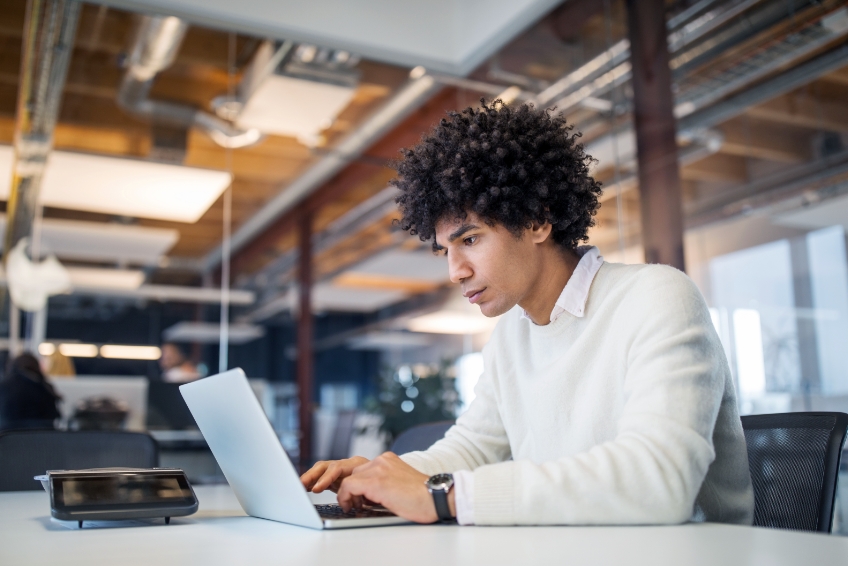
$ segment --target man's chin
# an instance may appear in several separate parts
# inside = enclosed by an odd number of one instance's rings
[[[485,316],[489,318],[497,317],[507,312],[514,306],[499,304],[492,301],[487,301],[487,302],[479,304],[480,312]]]

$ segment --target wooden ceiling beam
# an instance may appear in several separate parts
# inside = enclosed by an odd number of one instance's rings
[[[681,170],[681,178],[688,181],[731,182],[746,182],[748,179],[747,164],[744,158],[733,155],[728,155],[719,153],[685,166]]]
[[[776,123],[802,127],[817,130],[848,132],[848,106],[842,101],[834,101],[799,93],[795,93],[778,97],[766,103],[749,108],[745,113],[754,118],[771,121]]]
[[[811,144],[810,135],[808,131],[793,127],[766,121],[742,118],[728,121],[719,127],[724,137],[721,153],[743,157],[749,157],[787,163],[800,163],[811,158]]]
[[[838,85],[848,87],[848,67],[846,67],[833,72],[822,77],[818,80],[831,83]]]

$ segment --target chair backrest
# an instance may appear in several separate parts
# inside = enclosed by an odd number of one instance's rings
[[[456,422],[452,420],[448,421],[441,421],[414,426],[400,434],[393,442],[390,451],[398,454],[402,454],[415,451],[426,450],[436,442],[444,437],[446,431]]]
[[[335,428],[330,449],[329,458],[331,460],[345,459],[351,456],[350,452],[357,412],[356,410],[343,410],[338,412]]]
[[[45,430],[41,431],[12,431],[0,433],[0,491],[40,490],[42,485],[32,479],[36,475],[43,474],[48,470],[118,467],[150,468],[158,466],[158,445],[151,436],[141,433],[118,431],[96,431],[70,432]]]
[[[831,532],[840,460],[848,426],[848,415],[840,413],[808,412],[743,416],[741,420],[746,440],[750,470],[755,498],[755,512],[754,525],[805,531]]]

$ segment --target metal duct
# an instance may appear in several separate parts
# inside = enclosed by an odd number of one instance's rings
[[[172,64],[180,47],[188,27],[185,22],[176,17],[154,16],[143,16],[129,57],[127,71],[122,81],[117,98],[118,105],[127,112],[138,117],[177,127],[197,126],[205,131],[215,142],[224,147],[235,148],[250,146],[262,139],[262,135],[257,129],[243,130],[234,127],[228,122],[190,106],[147,98],[157,74]]]
[[[53,137],[74,40],[81,5],[76,0],[32,0],[28,3],[24,31],[14,144],[13,176],[7,208],[8,216],[3,249],[3,263],[18,242],[32,234],[42,177],[48,156],[52,148]]]

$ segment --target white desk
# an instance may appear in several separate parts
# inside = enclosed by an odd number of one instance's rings
[[[417,525],[331,531],[316,531],[244,516],[228,487],[199,487],[200,511],[194,516],[173,520],[171,524],[124,528],[71,530],[50,521],[47,495],[43,492],[0,493],[0,563],[4,566],[49,565],[73,566],[123,565],[168,566],[262,565],[267,564],[298,566],[316,564],[430,565],[561,564],[570,566],[588,564],[618,564],[630,566],[835,565],[848,564],[848,538],[711,524],[697,524],[667,527],[550,527],[498,528]]]

